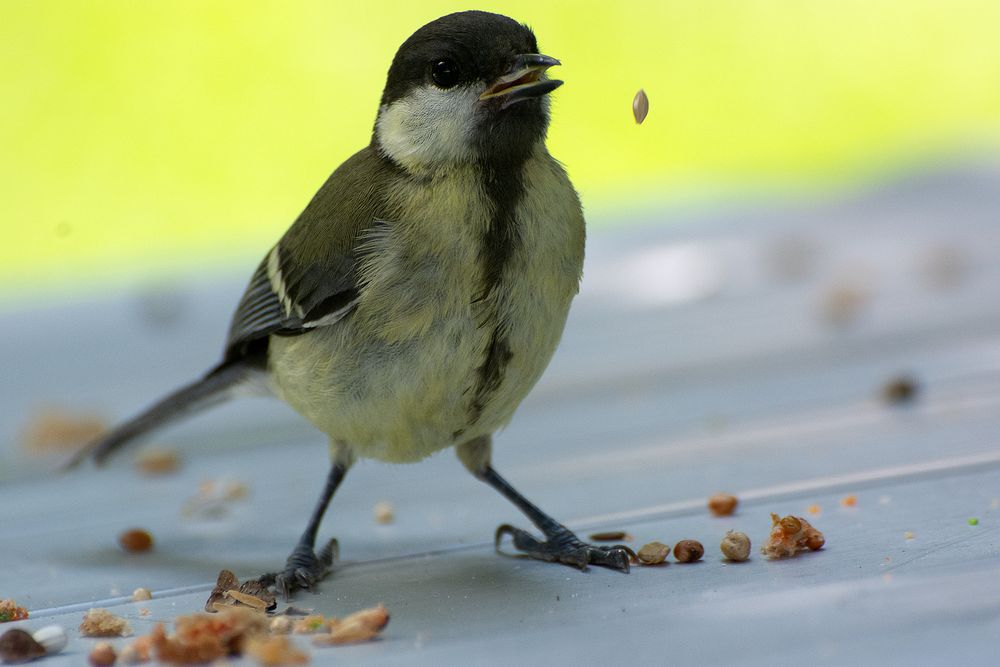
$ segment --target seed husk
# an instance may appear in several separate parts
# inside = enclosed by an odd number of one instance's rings
[[[32,638],[44,647],[47,655],[56,654],[63,650],[68,645],[68,638],[65,629],[58,625],[48,625],[32,633]]]
[[[636,555],[639,561],[647,565],[655,565],[663,563],[670,554],[670,546],[657,541],[653,541],[645,545],[638,550]]]
[[[235,589],[230,589],[225,592],[225,596],[245,605],[262,611],[268,607],[268,602],[253,595],[247,594]]]
[[[33,638],[31,634],[19,628],[13,628],[0,636],[0,659],[6,663],[17,663],[30,661],[45,655],[46,651],[45,647]]]

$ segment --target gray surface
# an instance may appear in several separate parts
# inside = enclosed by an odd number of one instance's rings
[[[382,642],[313,652],[314,661],[355,659],[376,664],[593,664],[606,661],[717,664],[993,664],[1000,627],[1000,547],[998,543],[1000,388],[1000,171],[982,166],[912,177],[848,201],[659,212],[626,229],[591,234],[585,283],[557,359],[496,446],[496,467],[545,510],[579,528],[627,528],[638,541],[699,539],[708,547],[704,563],[635,569],[629,576],[598,569],[585,572],[495,555],[488,540],[498,522],[526,523],[501,497],[469,477],[448,452],[413,467],[360,463],[337,495],[321,535],[338,535],[345,563],[315,596],[301,595],[300,603],[334,615],[383,601],[394,617]],[[2,315],[4,381],[0,391],[0,481],[0,597],[12,597],[32,609],[32,629],[53,621],[75,629],[82,610],[99,603],[132,618],[136,631],[201,608],[216,572],[226,566],[247,577],[279,566],[300,531],[325,474],[324,440],[282,405],[252,398],[203,416],[154,439],[183,448],[186,464],[179,474],[153,481],[135,475],[127,454],[106,470],[52,476],[51,462],[26,457],[15,444],[27,415],[46,403],[122,416],[212,364],[243,278],[205,276],[157,293],[141,292]],[[828,536],[826,550],[784,562],[722,563],[715,547],[727,528],[744,529],[758,545],[767,533],[770,511],[801,514],[814,502],[824,509],[814,522]],[[203,479],[227,476],[248,482],[252,495],[218,520],[183,518],[179,509]],[[853,323],[835,327],[824,317],[823,300],[832,288],[861,284],[869,295]],[[889,408],[877,399],[882,383],[903,371],[919,379],[923,393],[913,407]],[[150,555],[128,557],[115,547],[115,535],[134,524],[153,531],[158,545]],[[954,285],[939,285],[924,258],[947,247],[964,267]],[[744,499],[736,517],[713,520],[704,509],[704,497],[722,488]],[[804,276],[777,277],[774,253],[784,246],[810,257]],[[384,498],[395,502],[398,520],[388,527],[374,524],[371,505]],[[45,664],[79,664],[90,642],[74,638],[65,657]],[[139,606],[120,599],[138,585],[153,588],[156,600]],[[838,505],[846,493],[858,494],[856,509]]]

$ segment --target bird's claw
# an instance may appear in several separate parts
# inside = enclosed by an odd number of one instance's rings
[[[260,581],[270,582],[286,601],[290,600],[293,592],[299,589],[314,590],[316,584],[326,576],[339,555],[339,545],[336,539],[331,539],[317,556],[310,544],[299,544],[288,558],[284,570],[278,573],[265,574]]]
[[[503,524],[497,528],[495,536],[495,547],[498,553],[504,553],[499,549],[504,536],[510,535],[514,547],[524,555],[532,558],[549,562],[558,562],[586,570],[590,564],[606,567],[628,573],[630,569],[630,558],[636,558],[636,553],[626,545],[598,546],[585,543],[569,530],[564,528],[560,531],[548,536],[547,541],[540,541],[528,532],[507,524]]]

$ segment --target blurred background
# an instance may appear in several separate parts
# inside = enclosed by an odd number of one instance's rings
[[[533,568],[496,560],[489,538],[500,521],[523,522],[511,505],[466,474],[447,451],[416,466],[355,465],[322,532],[341,536],[346,560],[379,568],[341,572],[319,611],[370,598],[393,609],[393,636],[373,651],[410,651],[406,663],[466,663],[494,638],[509,637],[523,658],[523,637],[548,637],[558,664],[576,644],[584,663],[630,655],[662,663],[664,627],[671,628],[669,652],[707,664],[988,664],[996,651],[1000,466],[1000,68],[1000,3],[995,0],[674,0],[619,2],[515,1],[478,4],[532,25],[543,51],[562,60],[548,145],[581,191],[589,226],[584,281],[552,365],[495,442],[496,467],[539,506],[574,528],[626,529],[640,540],[698,538],[708,547],[704,564],[605,580],[599,573],[526,579]],[[334,168],[368,142],[387,69],[398,45],[425,22],[469,5],[446,2],[339,2],[332,0],[0,0],[0,519],[3,562],[0,591],[32,607],[73,611],[140,585],[169,593],[151,619],[132,618],[137,628],[197,608],[222,566],[244,577],[275,568],[296,538],[327,466],[324,437],[279,401],[236,400],[150,438],[101,470],[56,476],[52,469],[83,441],[203,372],[219,357],[230,315],[255,266]],[[757,558],[736,570],[716,560],[723,522],[705,515],[705,498],[722,489],[740,497],[740,513],[725,525],[763,539],[771,510],[811,517],[827,535],[827,550],[780,566]],[[113,544],[125,526],[149,528],[157,548],[139,561]],[[398,523],[376,525],[371,507],[378,499],[397,503]],[[649,116],[637,126],[631,100],[639,88],[649,94]],[[773,642],[776,624],[802,641]],[[462,658],[432,652],[451,642]]]
[[[481,5],[531,24],[543,51],[562,59],[548,145],[566,166],[585,203],[590,231],[584,283],[558,356],[528,404],[547,411],[587,389],[598,408],[585,415],[581,403],[553,420],[594,436],[618,437],[641,424],[652,433],[694,432],[723,423],[869,399],[891,376],[943,380],[992,368],[1000,319],[997,307],[1000,191],[1000,4],[989,0],[819,1],[714,0],[707,2],[506,2]],[[251,271],[334,168],[368,142],[387,68],[398,45],[421,24],[466,6],[444,1],[402,3],[9,0],[0,9],[0,126],[0,331],[4,380],[0,393],[0,478],[41,441],[69,445],[204,371],[218,356],[229,317]],[[317,438],[315,432],[284,407],[251,403],[203,416],[168,436],[213,447]],[[632,115],[632,98],[641,87],[649,94],[650,115],[638,126]]]
[[[398,45],[419,25],[467,5],[434,0],[420,3],[266,2],[7,0],[0,5],[0,111],[0,230],[0,307],[62,299],[199,272],[248,273],[333,169],[368,141],[387,67]],[[713,0],[706,2],[485,2],[479,7],[513,16],[535,28],[542,50],[563,60],[558,76],[568,83],[556,94],[549,148],[564,162],[582,195],[593,227],[629,224],[632,211],[761,198],[828,195],[891,180],[903,172],[994,150],[1000,143],[1000,69],[1000,4],[987,0],[823,1]],[[631,118],[631,97],[643,87],[652,101],[648,120],[639,128]]]

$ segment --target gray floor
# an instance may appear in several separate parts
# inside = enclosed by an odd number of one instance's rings
[[[321,534],[339,536],[344,563],[317,595],[301,595],[298,603],[335,615],[384,601],[393,618],[382,641],[362,646],[312,651],[315,663],[351,660],[375,664],[594,664],[606,661],[655,664],[994,664],[1000,629],[1000,447],[1000,261],[1000,168],[979,165],[917,174],[851,198],[817,203],[731,205],[644,213],[629,228],[591,234],[586,280],[557,358],[496,446],[496,467],[536,503],[579,530],[624,528],[641,543],[696,538],[708,547],[703,563],[634,569],[629,576],[596,568],[587,572],[495,555],[489,538],[498,522],[526,523],[503,499],[467,475],[449,452],[412,467],[361,463],[344,483]],[[247,577],[279,566],[299,533],[325,475],[324,440],[288,410],[267,400],[247,398],[164,433],[153,444],[176,446],[186,455],[181,473],[152,481],[134,474],[130,454],[103,470],[52,476],[52,462],[25,456],[16,443],[29,415],[50,404],[121,417],[212,364],[243,279],[205,275],[188,282],[1,315],[0,449],[0,597],[12,597],[32,610],[31,629],[54,621],[75,629],[84,610],[99,604],[130,618],[137,631],[201,608],[217,571],[225,566]],[[768,533],[769,512],[804,514],[813,503],[823,508],[813,523],[827,535],[827,549],[784,562],[722,563],[716,545],[729,527],[744,530],[758,545]],[[219,519],[185,519],[180,508],[204,478],[246,481],[252,494]],[[902,372],[919,379],[920,395],[910,407],[888,407],[878,399],[882,384]],[[144,526],[157,537],[154,553],[129,557],[115,546],[115,535],[128,526]],[[719,489],[735,492],[743,501],[735,517],[710,518],[704,498]],[[849,321],[831,322],[830,299],[849,292],[858,296]],[[81,664],[91,641],[74,638],[64,656],[46,664]],[[393,501],[398,519],[386,527],[371,520],[377,500]],[[125,598],[137,585],[153,588],[155,600],[138,606]],[[839,505],[846,494],[857,495],[857,507]]]

